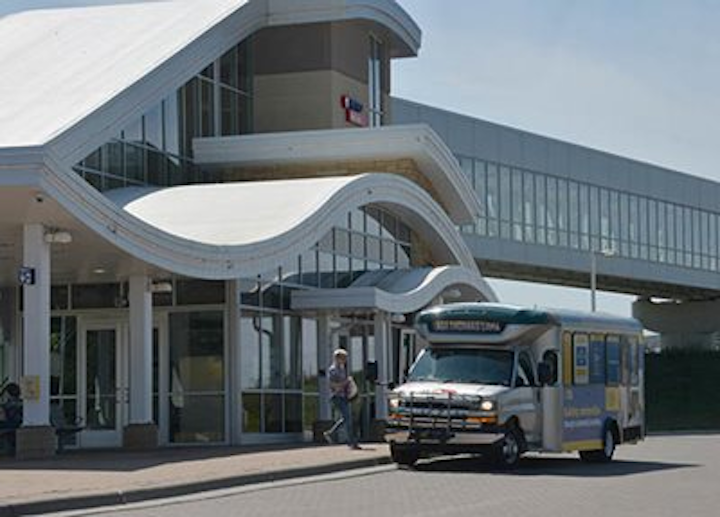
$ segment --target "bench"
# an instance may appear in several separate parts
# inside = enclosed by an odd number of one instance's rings
[[[51,424],[54,428],[57,439],[57,453],[63,453],[67,439],[84,430],[84,426],[80,418],[75,419],[73,422],[68,422],[63,411],[61,406],[54,404],[51,407]]]
[[[16,433],[16,428],[0,428],[0,454],[13,455],[15,451]]]

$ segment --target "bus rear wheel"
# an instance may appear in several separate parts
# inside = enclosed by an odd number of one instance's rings
[[[580,451],[579,454],[582,461],[594,463],[607,463],[611,461],[613,457],[616,445],[615,435],[612,425],[606,425],[604,432],[603,444],[603,448],[598,450]]]

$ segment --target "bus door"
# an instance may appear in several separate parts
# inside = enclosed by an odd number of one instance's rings
[[[397,384],[403,383],[407,377],[410,366],[413,364],[417,355],[417,337],[414,330],[403,328],[400,332],[399,344],[397,352],[397,370],[393,374],[393,381]]]
[[[540,387],[541,395],[542,431],[542,449],[546,451],[554,451],[558,452],[562,450],[562,431],[563,409],[562,390],[560,384],[560,364],[558,351],[551,349],[543,351],[540,361],[548,366],[550,373],[550,377],[548,381]]]
[[[536,381],[536,376],[531,353],[528,348],[521,348],[517,355],[514,383],[510,404],[514,406],[513,411],[518,417],[520,421],[520,426],[528,443],[538,443],[541,439],[541,428],[542,424],[541,411],[540,388]]]

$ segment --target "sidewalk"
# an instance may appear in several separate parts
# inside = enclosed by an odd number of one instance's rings
[[[49,460],[20,462],[10,458],[0,458],[0,517],[37,514],[58,511],[128,503],[157,498],[174,496],[209,490],[373,466],[390,462],[387,444],[364,444],[362,450],[354,451],[342,445],[334,446],[305,444],[266,447],[228,448],[202,448],[162,449],[150,452],[102,451],[83,451],[66,453]]]

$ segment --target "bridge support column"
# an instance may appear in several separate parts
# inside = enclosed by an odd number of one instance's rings
[[[666,302],[656,303],[646,299],[638,299],[633,305],[633,316],[641,322],[645,328],[660,334],[662,348],[720,348],[720,320],[716,317],[720,310],[720,301],[702,301]]]

